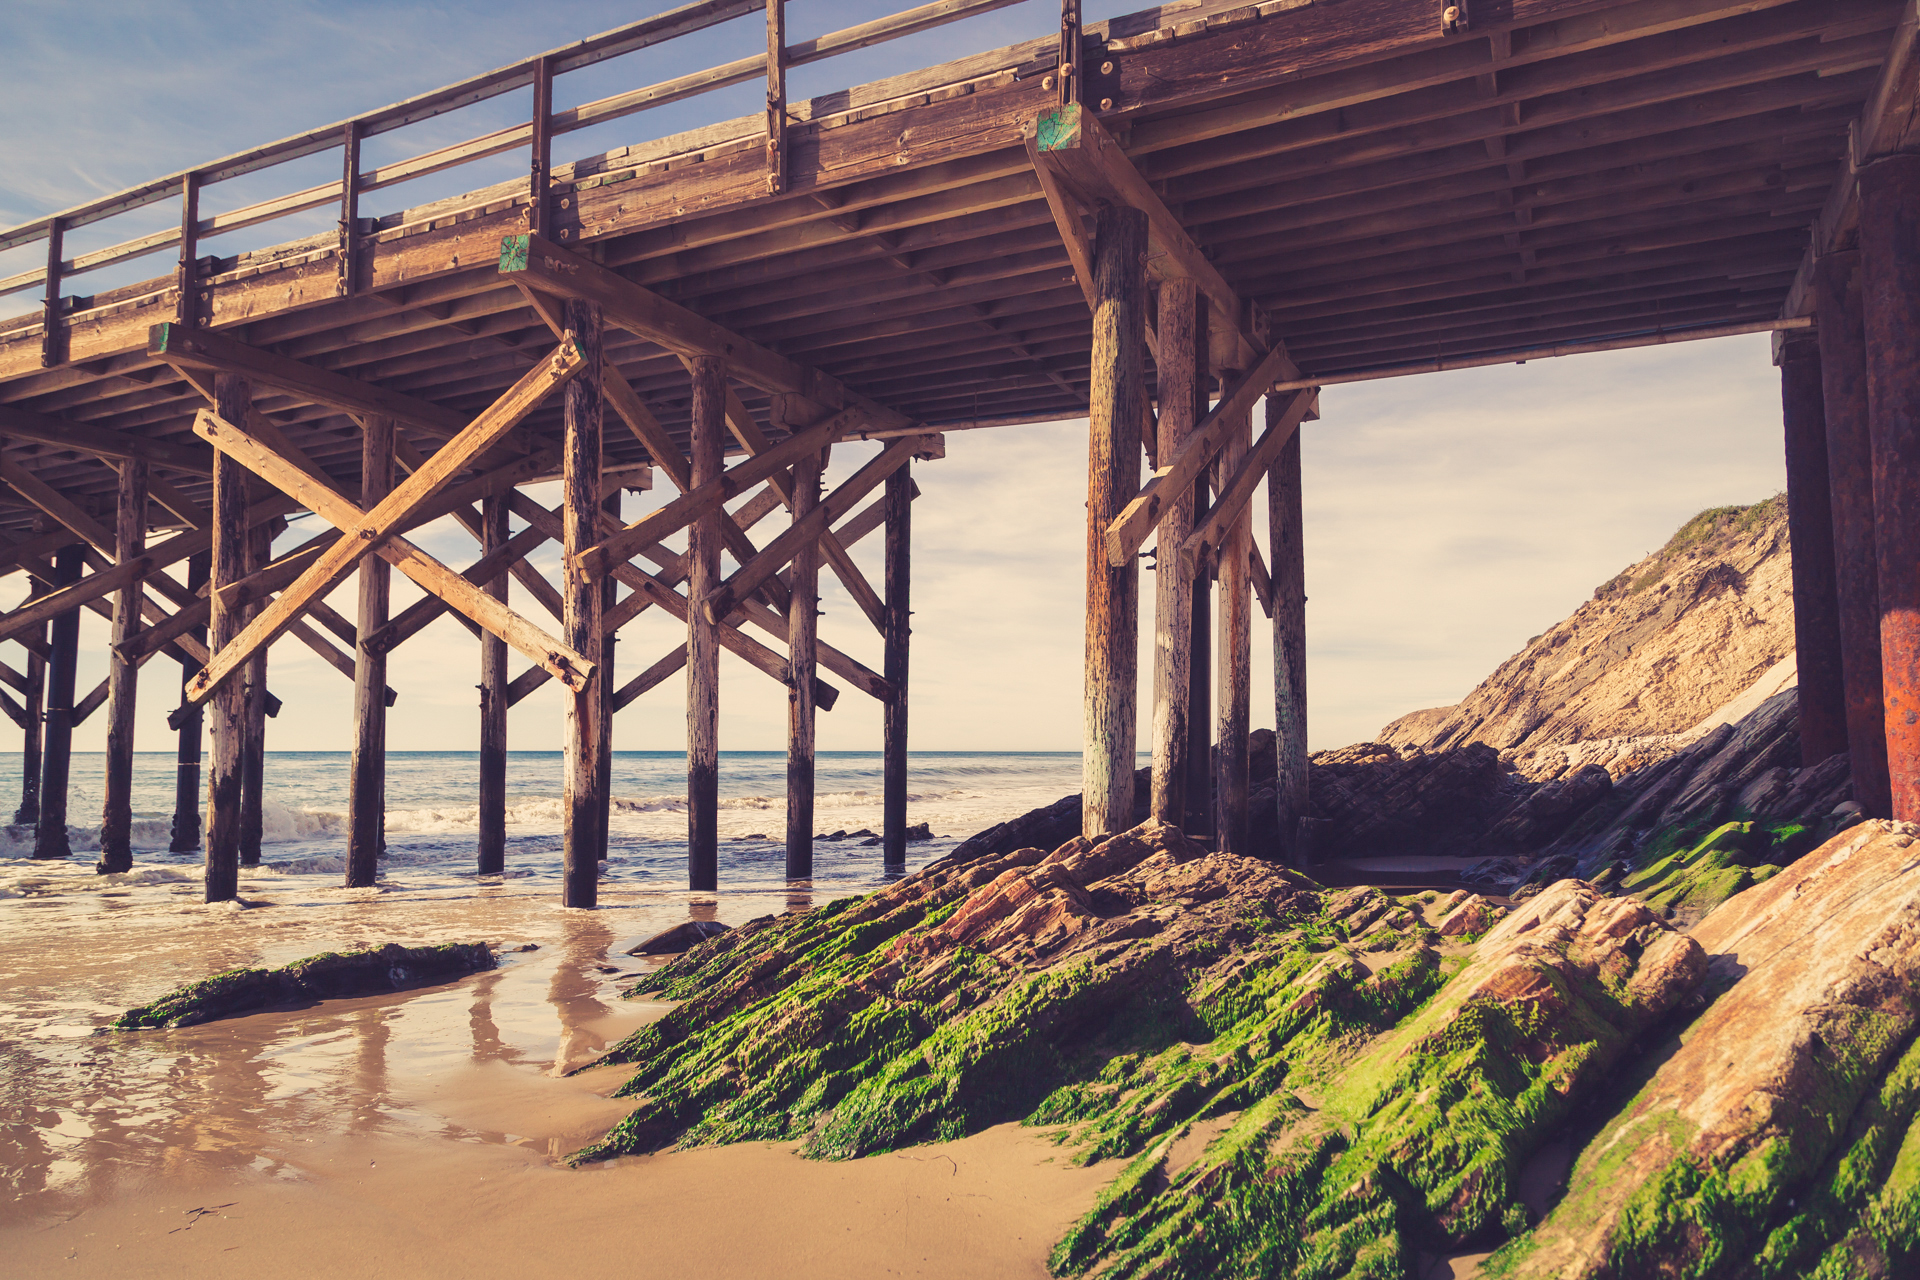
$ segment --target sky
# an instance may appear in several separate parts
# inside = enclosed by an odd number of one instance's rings
[[[1328,388],[1302,433],[1311,748],[1365,741],[1395,716],[1459,700],[1486,675],[1703,507],[1759,501],[1784,487],[1778,384],[1765,334]],[[8,75],[0,80],[0,226],[13,225],[134,183],[364,111],[607,29],[661,6],[550,1],[531,24],[523,7],[500,4],[192,3],[166,6],[87,0],[9,0]],[[1086,425],[1084,420],[949,434],[945,459],[915,465],[911,717],[916,750],[1078,750],[1080,733]],[[467,750],[477,742],[478,643],[458,623],[443,617],[391,656],[390,750]],[[1048,33],[1055,6],[1029,3],[796,72],[795,98]],[[286,705],[268,730],[269,750],[342,750],[351,747],[350,682],[292,638],[274,646],[269,685]],[[750,53],[764,37],[753,18],[560,80],[555,105],[562,107]],[[760,89],[751,84],[557,139],[556,162],[753,111]],[[722,655],[722,748],[780,750],[785,740],[785,691],[754,668]],[[368,161],[398,158],[524,119],[526,95],[510,95],[379,139]],[[616,717],[616,749],[682,750],[685,740],[683,685],[664,683]],[[434,199],[524,172],[524,156],[510,155],[368,196],[370,214]],[[209,189],[209,212],[337,178],[337,151]],[[821,750],[878,749],[879,704],[847,688],[838,705],[818,718]],[[143,670],[136,740],[142,750],[172,749],[164,715],[177,702],[178,666],[162,657]],[[879,637],[839,586],[824,573],[822,637],[877,669]],[[651,609],[622,631],[614,663],[624,679],[679,644],[685,630]],[[563,710],[551,685],[513,708],[509,745],[530,751],[560,748]],[[796,4],[788,21],[792,40],[863,21],[895,8],[892,2]],[[222,255],[311,233],[329,224],[325,210],[205,243]],[[178,218],[172,202],[69,238],[70,253],[125,239]],[[107,623],[89,612],[81,621],[80,692],[105,677]],[[1254,723],[1272,725],[1270,629],[1256,613]],[[444,520],[413,539],[456,567],[478,557],[472,539]],[[89,289],[150,277],[170,265],[156,256],[92,278]],[[844,444],[834,451],[828,484],[850,475],[878,446]],[[871,582],[882,581],[877,534],[853,552]],[[663,475],[655,492],[626,498],[627,520],[673,495]],[[0,277],[36,264],[43,248],[0,254]],[[76,750],[102,749],[104,714],[75,732]],[[11,607],[26,591],[20,575],[0,583],[0,606]],[[322,528],[308,516],[276,545],[282,550]],[[531,561],[556,577],[559,551],[550,543]],[[29,293],[0,298],[0,317],[29,308]],[[419,595],[396,573],[394,612]],[[1256,537],[1265,542],[1265,490],[1254,498]],[[330,602],[353,617],[351,581]],[[1132,9],[1122,3],[1088,7],[1089,19]],[[529,491],[551,507],[557,484]],[[1149,627],[1152,582],[1142,578]]]

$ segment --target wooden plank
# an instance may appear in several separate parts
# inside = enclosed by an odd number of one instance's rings
[[[253,347],[217,331],[163,324],[153,326],[148,334],[147,355],[179,367],[241,374],[260,386],[271,387],[301,399],[356,414],[380,414],[444,437],[457,434],[468,426],[468,416],[439,405]]]
[[[110,652],[106,695],[110,702],[103,784],[103,801],[99,869],[106,872],[128,871],[132,866],[131,835],[134,734],[137,705],[137,666]],[[120,462],[115,525],[116,561],[123,565],[141,560],[145,549],[148,464],[139,458]],[[129,639],[138,626],[142,591],[137,577],[116,593],[110,643],[117,646]]]
[[[308,601],[323,597],[349,573],[356,562],[449,484],[468,463],[500,440],[554,388],[567,384],[584,365],[581,353],[575,345],[564,343],[552,357],[531,369],[514,387],[382,500],[378,507],[361,515],[351,526],[340,525],[348,535],[333,544],[237,637],[230,650],[220,650],[189,689],[189,701],[200,702],[254,653],[272,642],[304,609]],[[317,499],[330,489],[283,465],[279,473],[286,483],[276,482],[291,496],[318,513]],[[203,412],[195,428],[207,437],[207,415]],[[462,596],[471,600],[477,594],[464,582]]]
[[[687,661],[687,645],[683,642],[676,648],[626,683],[614,695],[615,710],[621,710],[642,696],[684,669]]]
[[[717,842],[719,675],[716,627],[725,623],[729,609],[715,614],[699,607],[719,585],[721,541],[717,500],[693,522],[689,532],[689,572],[687,722],[689,846],[689,889],[696,891],[717,890]],[[698,353],[692,361],[691,479],[696,493],[715,490],[721,481],[727,366],[716,356]],[[813,441],[814,452],[826,441]]]
[[[1276,345],[1253,370],[1238,379],[1232,387],[1193,430],[1185,446],[1159,468],[1107,528],[1106,543],[1109,563],[1116,567],[1130,563],[1150,533],[1154,530],[1166,505],[1204,473],[1223,442],[1235,414],[1246,412],[1267,388],[1286,353]]]
[[[907,464],[923,446],[924,437],[906,437],[889,443],[882,451],[822,501],[803,519],[797,520],[749,563],[706,593],[692,592],[702,613],[711,621],[722,620],[758,589],[759,585],[785,566],[803,545],[811,543],[899,467]]]
[[[1194,575],[1182,571],[1170,549],[1184,544],[1194,517],[1194,486],[1187,485],[1163,509],[1156,530],[1153,694],[1149,817],[1177,826],[1184,826],[1192,704],[1190,690]],[[1160,405],[1157,419],[1158,457],[1175,458],[1204,410],[1208,353],[1203,310],[1207,303],[1192,278],[1162,282],[1158,290],[1159,359],[1155,362]]]
[[[97,710],[108,701],[110,694],[110,680],[102,680],[87,694],[76,701],[72,713],[71,723],[75,728],[82,724]]]
[[[599,380],[590,377],[571,381],[564,394],[563,498],[563,632],[569,644],[595,664],[597,678],[572,691],[566,702],[563,789],[564,906],[589,909],[597,903],[598,862],[602,852],[603,792],[610,782],[603,770],[602,739],[607,730],[602,615],[606,597],[600,582],[589,578],[579,567],[579,554],[595,540],[600,515],[603,414]],[[564,305],[563,320],[579,345],[580,356],[588,369],[601,368],[601,314],[598,305],[570,298]]]
[[[1132,553],[1109,564],[1106,532],[1139,486],[1141,420],[1145,408],[1142,330],[1146,319],[1143,264],[1148,244],[1147,215],[1137,209],[1107,204],[1098,212],[1095,242],[1095,305],[1090,383],[1084,693],[1082,835],[1096,838],[1133,827],[1138,632],[1137,609],[1138,568]]]
[[[560,641],[477,590],[454,571],[398,535],[392,535],[372,552],[382,556],[425,590],[446,600],[454,609],[532,659],[571,688],[584,684],[591,674],[591,665]],[[276,486],[300,484],[301,472],[218,416],[203,411],[196,420],[196,433],[221,450],[242,460],[246,467]],[[318,504],[314,513],[344,529],[364,519],[365,514],[334,492],[320,486],[310,486],[310,495]]]
[[[199,476],[211,476],[212,454],[199,446],[149,438],[73,420],[48,416],[11,404],[0,404],[0,435],[89,452],[111,460],[138,457],[150,463]]]
[[[1180,571],[1191,576],[1213,561],[1217,552],[1224,570],[1230,558],[1247,559],[1237,549],[1238,535],[1234,533],[1251,502],[1253,494],[1286,443],[1317,400],[1317,390],[1309,388],[1274,397],[1284,408],[1276,415],[1271,415],[1261,438],[1251,449],[1240,448],[1214,505],[1181,546],[1178,553]],[[1230,552],[1225,549],[1229,540],[1236,540],[1236,549]]]
[[[790,577],[790,600],[786,615],[789,670],[786,775],[785,870],[788,880],[810,878],[813,873],[816,717],[812,693],[817,665],[819,552],[816,544],[803,547],[795,556]],[[796,523],[809,516],[819,501],[827,450],[799,459],[792,474],[792,515]]]
[[[391,566],[374,556],[360,559],[354,660],[353,745],[350,763],[346,887],[371,887],[378,878],[378,861],[384,841],[386,728],[386,654],[368,642],[388,621]],[[371,413],[362,421],[361,509],[377,510],[394,488],[394,419]]]
[[[500,538],[487,553],[461,574],[464,579],[482,588],[508,572],[509,567],[549,540],[547,533],[536,527],[530,526],[509,538]],[[417,601],[367,638],[369,648],[389,654],[448,610],[447,603],[430,594]],[[500,510],[503,516],[507,509],[503,504]],[[483,510],[483,529],[487,518]]]
[[[906,859],[908,799],[910,604],[912,482],[909,462],[892,471],[886,479],[885,498],[887,505],[885,552],[886,624],[884,635],[884,674],[893,691],[883,708],[883,867],[903,869]]]

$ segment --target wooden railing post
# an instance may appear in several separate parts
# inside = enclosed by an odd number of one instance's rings
[[[769,194],[780,194],[786,190],[787,152],[786,130],[787,122],[786,72],[787,66],[784,13],[785,0],[766,0],[767,38],[766,72],[767,76],[767,182]]]
[[[1062,0],[1061,7],[1062,15],[1055,78],[1058,105],[1063,107],[1078,101],[1081,70],[1078,64],[1079,59],[1081,28],[1081,0]]]
[[[549,57],[540,56],[534,66],[529,195],[528,230],[534,235],[551,236],[549,186],[550,188],[553,73]]]
[[[360,121],[348,121],[343,128],[343,169],[339,229],[338,296],[349,297],[359,292],[361,286],[357,262],[359,248],[358,227],[360,184],[360,156],[362,125]]]
[[[508,692],[508,658],[506,642],[490,632],[481,632],[480,727],[478,801],[478,874],[498,874],[504,870]],[[509,540],[508,500],[505,494],[489,494],[482,503],[483,553],[497,553]],[[483,586],[491,597],[505,604],[509,594],[509,572],[504,568]]]
[[[110,647],[108,709],[103,809],[98,870],[108,873],[131,870],[132,779],[138,667]],[[115,530],[115,558],[123,564],[142,555],[145,548],[148,464],[142,459],[123,459],[116,465],[119,472]],[[114,647],[131,640],[140,624],[141,580],[136,580],[116,593],[113,608],[111,642]]]
[[[186,701],[183,691],[197,669],[184,661],[181,665],[182,702],[172,718],[177,730],[175,804],[170,833],[169,851],[185,852],[201,847],[201,797],[200,791],[204,708]],[[208,583],[211,572],[211,552],[202,552],[189,557],[187,588],[196,592]],[[203,625],[192,628],[188,634],[203,647],[209,638],[207,628]]]
[[[566,571],[563,583],[563,640],[596,668],[584,687],[567,695],[564,787],[564,906],[591,909],[597,902],[602,792],[608,783],[601,771],[604,698],[601,687],[603,590],[601,583],[587,578],[577,554],[597,541],[601,480],[603,411],[599,377],[578,377],[569,381],[563,392],[563,542]],[[602,361],[601,311],[598,305],[570,299],[563,304],[563,324],[572,333],[586,368],[598,370]]]
[[[212,902],[237,898],[244,739],[244,681],[231,679],[218,687],[211,700],[212,761],[209,772],[205,829],[205,901]],[[250,505],[246,468],[222,451],[214,458],[213,534],[209,650],[217,654],[245,625],[245,609],[224,603],[221,589],[247,576]],[[219,374],[215,378],[216,410],[228,422],[245,422],[253,398],[249,382],[237,375]]]
[[[50,219],[43,303],[43,333],[41,362],[43,368],[52,368],[64,363],[66,356],[66,328],[61,299],[64,246],[64,220],[57,217]]]
[[[197,258],[198,216],[200,185],[199,173],[190,173],[183,176],[181,190],[182,201],[179,262],[176,285],[178,297],[176,319],[181,326],[187,328],[199,327],[201,320]]]
[[[884,673],[893,691],[884,706],[883,747],[883,867],[897,871],[905,866],[908,782],[909,674],[912,466],[910,461],[889,475],[886,484],[885,582],[887,626],[884,647]]]
[[[346,883],[348,887],[369,887],[376,883],[384,825],[386,652],[369,647],[366,639],[389,621],[390,565],[376,556],[366,556],[359,564],[354,680],[354,742],[351,759]],[[394,481],[394,422],[389,416],[369,415],[362,420],[361,507],[370,511],[391,492]]]
[[[717,890],[717,794],[719,677],[716,626],[699,603],[720,583],[721,513],[716,510],[698,517],[689,530],[687,706],[688,735],[689,888],[698,891]],[[723,439],[725,432],[726,378],[724,364],[714,356],[696,356],[692,361],[691,482],[695,488],[716,481],[721,474]]]
[[[1095,253],[1095,300],[1090,383],[1083,756],[1083,833],[1093,838],[1132,826],[1136,734],[1137,670],[1137,558],[1117,569],[1109,566],[1105,531],[1138,491],[1141,454],[1139,417],[1145,401],[1137,386],[1143,376],[1144,268],[1148,241],[1146,213],[1129,207],[1102,206],[1097,218]]]
[[[68,858],[71,852],[67,834],[68,792],[79,619],[77,606],[55,617],[51,625],[43,746],[39,820],[36,826],[34,858]],[[85,548],[75,543],[61,549],[55,557],[53,590],[80,580]]]

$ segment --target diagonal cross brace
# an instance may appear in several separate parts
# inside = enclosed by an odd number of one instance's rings
[[[576,692],[585,690],[596,666],[500,602],[466,582],[458,573],[394,533],[372,549],[427,591],[446,600],[456,610],[535,661]],[[204,409],[196,419],[195,432],[275,486],[299,485],[304,473],[225,420]],[[314,485],[310,487],[311,510],[343,530],[365,522],[365,512],[330,488]]]
[[[189,682],[183,694],[189,704],[199,705],[246,664],[252,655],[289,628],[311,600],[322,597],[349,574],[362,556],[378,549],[408,519],[451,482],[475,458],[497,443],[550,393],[579,373],[585,361],[569,336],[550,358],[533,369],[369,511],[331,503],[332,489],[289,463],[267,479],[318,514],[321,502],[334,507],[344,519],[325,517],[346,533],[258,615]],[[231,437],[213,427],[218,417],[204,410],[196,422],[196,432],[222,448]],[[257,441],[249,441],[261,453],[267,452]],[[225,431],[240,435],[229,423]]]

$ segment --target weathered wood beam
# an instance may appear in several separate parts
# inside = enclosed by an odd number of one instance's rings
[[[511,565],[521,561],[534,550],[550,540],[544,530],[530,526],[509,538],[499,539],[494,547],[461,574],[462,578],[482,588],[508,571]],[[366,643],[370,650],[387,654],[418,633],[448,610],[446,602],[435,596],[428,595],[417,601],[369,636]]]
[[[513,388],[382,500],[378,507],[363,514],[352,526],[339,526],[351,534],[334,543],[236,638],[231,650],[221,649],[188,689],[189,701],[201,702],[257,650],[265,647],[300,615],[308,601],[325,596],[359,560],[456,478],[460,470],[512,430],[550,391],[571,381],[584,364],[574,344],[563,343],[553,356],[527,373]],[[331,489],[283,464],[274,483],[311,510],[333,496]],[[205,410],[195,426],[204,438],[215,436]],[[462,583],[465,598],[476,598],[470,584]],[[255,451],[264,448],[254,440]]]
[[[359,566],[358,612],[355,629],[353,724],[354,734],[350,767],[346,887],[371,887],[378,877],[378,860],[384,841],[386,728],[385,651],[374,648],[369,640],[388,622],[391,566],[376,557],[362,559]],[[362,423],[361,509],[377,510],[394,488],[393,419],[370,413]]]
[[[816,713],[812,692],[817,664],[819,552],[817,544],[802,548],[793,560],[787,636],[789,661],[785,815],[785,870],[788,880],[810,878],[813,873]],[[797,462],[791,477],[792,512],[795,523],[806,518],[818,503],[828,453],[825,449]]]
[[[702,613],[712,622],[723,619],[756,591],[759,585],[785,566],[803,545],[809,545],[891,474],[927,447],[927,437],[906,437],[892,442],[811,511],[770,543],[751,562],[738,568],[733,575],[704,594],[694,593]]]
[[[1269,541],[1273,577],[1271,609],[1275,682],[1276,830],[1280,855],[1289,865],[1299,867],[1304,859],[1299,837],[1300,820],[1307,815],[1309,766],[1306,671],[1305,567],[1304,563],[1300,441],[1298,431],[1291,432],[1268,473]],[[1284,412],[1282,399],[1270,396],[1266,402],[1269,427]]]
[[[687,661],[687,646],[683,641],[673,650],[620,687],[614,695],[614,709],[620,711],[642,696],[684,669]]]
[[[1249,455],[1250,417],[1244,410],[1233,424],[1214,465],[1221,498],[1214,504],[1224,519],[1214,537],[1218,555],[1214,829],[1217,847],[1222,853],[1249,854],[1249,774],[1251,602],[1249,584],[1250,521],[1246,500],[1252,493],[1236,494],[1236,481],[1250,471],[1257,481],[1264,473],[1245,466]],[[1177,571],[1185,572],[1191,564],[1183,550]],[[1210,518],[1195,535],[1205,535],[1215,524]],[[1290,436],[1291,432],[1270,427],[1269,436]],[[1297,393],[1296,400],[1310,394]]]
[[[373,550],[429,592],[447,600],[454,609],[526,655],[573,689],[586,682],[592,666],[554,637],[478,590],[447,566],[395,534]],[[278,487],[303,484],[302,473],[228,422],[204,411],[196,421],[196,432],[222,451],[241,459],[246,467]],[[343,529],[357,527],[367,515],[334,491],[315,485],[307,487],[316,514]]]
[[[244,690],[239,681],[220,688],[211,705],[212,759],[210,768],[205,839],[205,900],[210,902],[236,899],[241,846],[240,817],[243,784]],[[247,577],[252,521],[249,506],[250,480],[239,458],[223,450],[216,458],[214,473],[210,648],[216,651],[230,643],[245,625],[245,606],[229,606],[221,600],[219,588]],[[215,380],[215,414],[245,421],[251,407],[251,387],[244,377],[220,373]],[[183,688],[182,710],[195,706]]]
[[[1285,349],[1276,345],[1247,373],[1239,378],[1191,433],[1185,445],[1170,459],[1162,459],[1162,465],[1107,527],[1105,541],[1110,564],[1117,568],[1130,562],[1159,522],[1165,506],[1201,477],[1218,452],[1237,414],[1245,414],[1271,383],[1286,357]]]
[[[1173,490],[1173,500],[1164,505],[1156,529],[1153,697],[1149,817],[1181,827],[1186,819],[1187,756],[1193,707],[1190,692],[1194,574],[1182,571],[1169,551],[1185,542],[1193,525],[1196,484]],[[1159,355],[1156,365],[1159,395],[1158,457],[1175,458],[1205,410],[1208,354],[1205,299],[1191,278],[1162,282],[1158,295]]]
[[[885,481],[886,525],[885,552],[886,624],[884,632],[884,672],[893,692],[883,710],[883,866],[896,871],[905,867],[908,811],[909,692],[912,481],[909,462],[892,471]]]
[[[564,395],[562,542],[566,570],[563,576],[563,630],[568,643],[595,665],[595,678],[571,690],[566,702],[563,786],[563,904],[571,908],[592,908],[597,902],[598,863],[602,852],[603,791],[609,785],[602,746],[607,729],[602,615],[607,598],[600,582],[590,579],[578,566],[579,553],[596,538],[600,510],[603,413],[599,379],[588,377],[570,381]],[[602,367],[601,310],[596,303],[569,298],[564,305],[563,321],[579,343],[579,357],[590,371]]]
[[[305,400],[357,414],[387,415],[398,421],[444,437],[458,434],[468,426],[469,416],[438,405],[263,350],[216,331],[200,328],[186,329],[174,323],[151,326],[146,354],[178,367],[241,374],[261,386],[272,387]]]
[[[693,488],[579,554],[581,571],[593,576],[603,575],[646,545],[679,531],[733,498],[790,466],[793,462],[837,439],[849,423],[865,415],[862,410],[848,410],[836,415]]]
[[[131,837],[134,734],[137,705],[137,666],[110,650],[107,696],[111,702],[104,769],[99,871],[110,873],[132,869]],[[143,558],[146,534],[148,464],[145,459],[131,458],[120,461],[115,530],[117,563],[127,566]],[[136,576],[118,592],[114,605],[111,643],[124,643],[139,625],[141,586]]]
[[[109,700],[111,689],[111,679],[103,679],[87,694],[76,701],[73,708],[71,723],[75,728],[81,725],[97,710]]]
[[[139,458],[149,463],[200,476],[211,475],[212,457],[206,449],[169,440],[154,439],[83,422],[50,417],[10,404],[0,404],[0,435],[65,448],[78,449],[111,460]]]
[[[1270,414],[1261,438],[1249,449],[1242,447],[1221,484],[1219,497],[1178,550],[1178,569],[1191,576],[1218,556],[1223,567],[1228,563],[1224,549],[1240,524],[1258,485],[1317,400],[1317,389],[1307,388],[1288,393],[1275,393],[1274,399],[1282,407],[1277,414]]]
[[[504,871],[506,840],[506,775],[508,740],[507,655],[505,643],[491,633],[481,633],[480,696],[480,732],[477,793],[478,875],[498,874]],[[505,495],[493,495],[482,501],[483,562],[508,547],[509,512]],[[477,584],[504,607],[509,601],[509,576],[497,564]]]
[[[717,829],[719,726],[718,628],[725,624],[730,609],[711,614],[700,606],[719,585],[721,547],[719,504],[716,500],[690,524],[687,556],[690,606],[686,614],[688,659],[686,696],[687,746],[688,877],[690,891],[717,890]],[[727,364],[717,355],[695,350],[689,368],[692,383],[691,480],[697,492],[714,490],[721,481]]]

